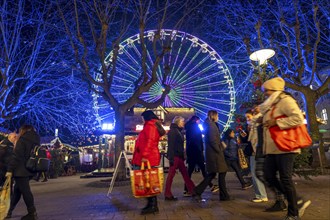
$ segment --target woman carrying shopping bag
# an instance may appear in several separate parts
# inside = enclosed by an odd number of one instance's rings
[[[144,122],[144,126],[138,137],[136,141],[135,148],[133,156],[132,163],[135,169],[140,169],[142,163],[149,162],[151,167],[159,166],[160,162],[160,154],[158,146],[159,141],[161,136],[165,135],[165,131],[162,126],[160,121],[156,115],[150,110],[147,110],[140,115],[143,117]],[[141,215],[145,214],[154,213],[159,211],[158,207],[157,198],[156,196],[146,198],[148,199],[147,204],[141,211]]]

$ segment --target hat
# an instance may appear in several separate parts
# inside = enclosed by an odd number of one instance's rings
[[[284,82],[283,78],[280,77],[276,77],[271,79],[263,83],[262,88],[263,91],[267,90],[280,91],[284,91],[285,84],[285,80]]]
[[[146,111],[144,111],[141,115],[145,121],[148,121],[154,119],[158,119],[158,117],[152,112],[154,111],[148,110]]]

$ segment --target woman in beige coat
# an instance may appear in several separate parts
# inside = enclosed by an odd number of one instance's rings
[[[263,104],[260,107],[261,114],[264,115],[263,119],[264,133],[263,131],[264,138],[263,149],[266,156],[264,171],[266,180],[271,187],[275,188],[285,194],[288,202],[288,212],[285,218],[287,220],[294,220],[299,218],[310,203],[310,201],[306,201],[300,200],[298,201],[294,184],[292,178],[294,158],[297,153],[300,153],[300,149],[290,152],[286,152],[279,150],[271,137],[269,130],[269,127],[278,126],[283,130],[292,128],[302,124],[304,119],[303,115],[295,99],[288,93],[284,92],[285,82],[282,78],[276,77],[265,82],[262,87],[265,95],[267,98]],[[287,116],[284,118],[275,119],[277,116]],[[279,174],[279,179],[277,176],[277,171]]]

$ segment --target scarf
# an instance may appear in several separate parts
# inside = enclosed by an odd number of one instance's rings
[[[265,115],[266,112],[269,111],[272,106],[282,92],[283,91],[277,91],[275,92],[268,97],[260,106],[260,113],[263,115]]]

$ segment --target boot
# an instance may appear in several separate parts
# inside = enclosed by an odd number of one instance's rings
[[[283,211],[287,210],[287,207],[284,201],[285,200],[276,200],[275,204],[272,206],[264,210],[267,212],[272,212]]]
[[[141,210],[141,215],[153,213],[159,212],[157,200],[157,198],[155,195],[154,197],[150,197],[150,204],[148,208],[148,206],[145,208]]]
[[[36,210],[34,206],[30,208],[28,208],[28,214],[22,217],[21,220],[36,220],[38,219]]]
[[[142,210],[146,210],[151,206],[152,200],[152,199],[153,198],[149,197],[147,199],[147,205],[141,210],[144,211]]]

